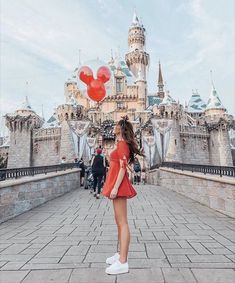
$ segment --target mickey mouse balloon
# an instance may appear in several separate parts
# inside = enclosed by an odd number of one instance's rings
[[[107,82],[109,81],[111,76],[111,72],[109,68],[101,63],[103,61],[97,61],[96,64],[91,63],[84,66],[79,69],[78,74],[79,79],[86,84],[88,96],[94,101],[98,102],[102,101],[105,97],[108,86]],[[96,75],[96,78],[94,78],[94,75]],[[96,66],[99,65],[98,67]]]

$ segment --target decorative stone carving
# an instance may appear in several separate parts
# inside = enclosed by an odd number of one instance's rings
[[[40,146],[39,145],[37,141],[35,144],[34,142],[33,148],[33,152],[37,154],[39,151]]]
[[[208,148],[208,143],[206,139],[203,139],[202,142],[202,148],[203,150],[207,150]]]

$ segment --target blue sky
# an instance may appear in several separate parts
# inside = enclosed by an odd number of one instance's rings
[[[210,72],[212,68],[214,83],[223,103],[231,114],[235,115],[235,85],[234,48],[235,44],[234,33],[234,0],[221,1],[203,0],[150,0],[146,1],[120,0],[0,0],[1,26],[0,32],[1,40],[0,101],[0,115],[14,111],[22,102],[27,94],[32,107],[40,114],[43,103],[45,117],[49,118],[55,106],[64,102],[64,83],[78,64],[79,49],[81,49],[81,61],[84,62],[98,57],[107,62],[110,57],[110,50],[113,49],[114,54],[120,52],[122,58],[128,50],[127,36],[134,9],[146,28],[146,49],[150,56],[150,65],[148,77],[148,88],[151,93],[156,92],[157,68],[158,59],[161,60],[164,79],[172,96],[183,104],[189,100],[193,89],[197,89],[203,99],[207,101],[210,91]]]

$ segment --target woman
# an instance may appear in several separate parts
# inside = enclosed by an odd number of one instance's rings
[[[130,235],[127,217],[127,198],[133,198],[137,194],[130,182],[127,173],[128,163],[134,163],[134,154],[142,155],[135,141],[134,133],[132,124],[128,120],[127,116],[120,120],[115,128],[115,132],[117,143],[117,147],[111,152],[110,157],[109,171],[103,189],[102,194],[112,200],[113,200],[113,204],[116,224],[118,229],[118,241],[120,245],[120,253],[116,252],[114,256],[107,258],[106,263],[112,265],[105,269],[107,274],[120,274],[129,272],[129,269],[127,259],[130,239]]]

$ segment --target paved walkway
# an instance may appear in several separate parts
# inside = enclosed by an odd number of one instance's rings
[[[129,223],[132,235],[129,256],[130,273],[117,276],[105,275],[105,259],[116,251],[117,233],[113,215],[112,202],[104,198],[97,200],[87,191],[82,189],[67,194],[19,216],[0,225],[0,283],[47,283],[51,282],[62,283],[109,283],[158,283],[162,282],[175,283],[193,283],[197,282],[208,283],[218,282],[225,283],[235,282],[235,220],[197,203],[174,192],[155,186],[137,186],[138,196],[128,201],[129,207]]]

